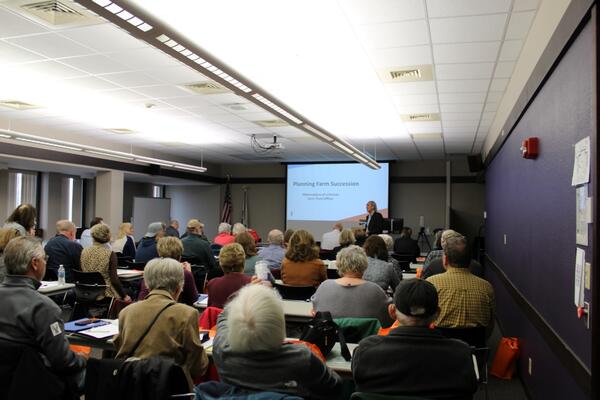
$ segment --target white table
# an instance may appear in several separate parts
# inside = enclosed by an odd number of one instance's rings
[[[75,284],[69,283],[59,284],[58,281],[42,281],[42,285],[38,288],[38,292],[48,296],[51,296],[63,294],[67,292],[71,289],[75,287]]]
[[[117,269],[117,274],[119,279],[124,282],[132,281],[142,279],[143,277],[144,272],[143,271],[127,269]]]
[[[283,304],[283,309],[286,321],[289,322],[306,322],[313,317],[312,312],[312,302],[310,302],[299,300],[282,300]],[[208,298],[203,301],[194,303],[194,307],[200,310],[204,310],[207,306]]]
[[[340,345],[337,341],[336,343],[326,358],[326,362],[329,367],[337,372],[341,375],[352,375],[351,365],[351,361],[347,361],[342,357]],[[347,345],[351,355],[352,355],[358,344],[352,343],[347,343]]]

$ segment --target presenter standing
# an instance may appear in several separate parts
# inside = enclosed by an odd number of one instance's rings
[[[381,213],[377,212],[377,204],[373,201],[368,201],[366,205],[366,209],[368,214],[366,224],[366,231],[367,235],[375,235],[383,233],[383,217]]]

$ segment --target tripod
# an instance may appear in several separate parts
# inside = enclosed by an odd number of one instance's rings
[[[426,234],[425,233],[425,228],[421,227],[418,234],[417,241],[417,242],[422,252],[424,248],[425,243],[426,244],[430,252],[432,249],[430,243]]]

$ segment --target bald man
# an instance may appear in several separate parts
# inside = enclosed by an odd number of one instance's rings
[[[268,246],[264,247],[260,249],[258,254],[263,260],[267,262],[270,269],[277,269],[281,268],[281,264],[285,255],[284,237],[283,232],[277,229],[274,229],[269,232],[268,237]]]
[[[321,250],[332,250],[339,245],[339,238],[340,234],[343,229],[343,225],[340,223],[335,223],[332,231],[324,233],[322,237],[321,244]]]
[[[71,221],[67,220],[59,220],[56,224],[56,236],[49,240],[44,249],[49,258],[48,259],[44,280],[57,280],[57,272],[60,265],[63,265],[65,269],[65,276],[66,282],[73,282],[72,269],[80,270],[80,258],[82,250],[82,246],[75,241],[76,226]]]

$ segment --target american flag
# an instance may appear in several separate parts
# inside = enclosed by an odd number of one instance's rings
[[[230,224],[231,224],[232,206],[231,196],[230,183],[230,178],[228,175],[227,178],[226,190],[222,211],[221,218],[221,222],[226,222]]]

